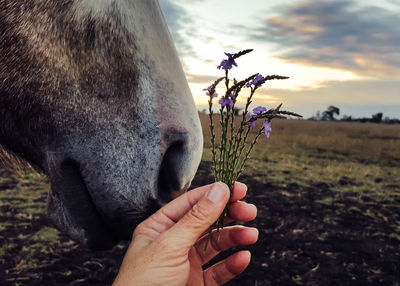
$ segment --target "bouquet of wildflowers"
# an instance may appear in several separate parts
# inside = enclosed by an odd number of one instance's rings
[[[274,118],[285,118],[289,116],[301,117],[301,115],[288,111],[281,110],[282,103],[275,108],[269,109],[261,106],[255,107],[250,113],[249,108],[254,94],[267,80],[274,80],[287,79],[288,77],[276,75],[263,76],[257,73],[241,81],[233,80],[233,84],[230,84],[229,71],[233,66],[237,67],[236,59],[252,51],[252,49],[246,49],[235,54],[225,53],[228,58],[223,60],[217,68],[225,71],[225,76],[218,79],[205,90],[208,97],[212,152],[213,164],[213,173],[216,181],[221,181],[227,184],[231,191],[234,183],[240,175],[249,156],[259,137],[263,134],[268,138],[270,137],[271,127],[271,120]],[[226,90],[218,102],[220,106],[219,112],[220,116],[221,135],[218,145],[215,130],[213,112],[213,100],[219,96],[216,92],[216,87],[220,82],[224,82]],[[242,119],[239,125],[235,127],[235,105],[242,87],[250,89],[250,94],[247,99],[242,115]],[[208,239],[204,250],[206,250],[213,228],[218,229],[223,228],[224,220],[228,213],[229,205],[227,204],[221,216],[210,229]],[[249,140],[250,130],[257,127],[255,122],[259,120],[265,121],[252,140]]]

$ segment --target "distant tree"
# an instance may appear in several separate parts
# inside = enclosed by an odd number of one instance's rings
[[[390,123],[391,119],[389,118],[391,117],[385,116],[383,120],[384,123]]]
[[[381,113],[377,113],[373,115],[372,114],[372,118],[371,121],[375,123],[380,123],[382,122],[383,114],[384,113],[379,112]]]
[[[235,107],[234,108],[234,114],[235,116],[239,116],[239,112],[243,109]]]
[[[343,121],[353,121],[353,120],[352,116],[345,115],[344,114],[340,120]]]
[[[317,111],[316,114],[309,118],[308,120],[321,120],[321,116],[320,111]]]
[[[334,116],[336,115],[334,114],[339,115],[340,113],[340,109],[337,107],[333,106],[329,106],[327,110],[322,113],[322,117],[321,120],[336,120]]]
[[[400,124],[400,119],[395,118],[391,118],[387,116],[383,117],[383,113],[381,112],[377,112],[379,113],[374,114],[370,117],[366,117],[358,118],[346,115],[343,115],[340,119],[340,121],[355,122],[360,122],[365,123],[372,122],[376,123],[395,124]],[[316,114],[309,118],[307,119],[310,120],[336,120],[335,115],[340,115],[340,109],[334,106],[329,106],[328,109],[321,114],[320,111],[317,111]]]

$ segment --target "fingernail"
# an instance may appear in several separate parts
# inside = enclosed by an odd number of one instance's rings
[[[259,230],[256,228],[249,228],[256,236],[258,240],[259,233]]]
[[[247,185],[243,183],[237,181],[236,180],[234,184],[236,184],[241,187],[243,188],[247,188]]]
[[[248,259],[251,260],[251,252],[247,250],[246,252],[245,250],[246,256],[248,256]]]
[[[224,195],[224,191],[223,186],[219,183],[215,183],[212,188],[208,193],[207,195],[208,199],[210,199],[213,203],[217,203],[217,202],[221,201]]]

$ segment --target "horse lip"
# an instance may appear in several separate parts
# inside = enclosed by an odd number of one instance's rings
[[[97,209],[95,204],[91,196],[80,169],[80,164],[73,160],[67,159],[62,162],[60,167],[61,171],[52,178],[52,196],[49,200],[49,214],[60,228],[66,230],[73,239],[79,241],[93,249],[107,249],[115,245],[118,240],[114,237]]]

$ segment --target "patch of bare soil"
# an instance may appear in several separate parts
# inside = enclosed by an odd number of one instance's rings
[[[370,205],[367,210],[365,206],[351,200],[346,204],[326,205],[316,202],[333,195],[328,184],[321,182],[305,188],[301,188],[295,183],[288,185],[284,190],[269,184],[261,184],[249,177],[242,176],[241,181],[247,184],[249,190],[245,201],[255,204],[258,209],[258,215],[255,221],[247,224],[258,228],[260,232],[259,241],[254,245],[246,248],[252,251],[252,260],[249,266],[242,275],[232,281],[228,285],[368,285],[386,285],[395,286],[400,284],[400,239],[390,236],[393,231],[392,224],[400,220],[400,208],[395,208],[378,211],[384,216],[376,217],[369,215],[365,215],[365,212],[373,214],[375,208],[379,208],[379,204]],[[194,184],[198,186],[212,182],[212,178],[205,172],[199,172]],[[221,256],[226,257],[239,248]],[[338,184],[343,184],[345,179]]]
[[[400,241],[394,236],[390,236],[394,231],[392,225],[400,219],[399,208],[394,207],[379,211],[381,216],[365,215],[374,213],[375,208],[379,208],[379,204],[371,204],[367,211],[365,205],[354,201],[338,204],[322,204],[318,202],[332,195],[331,186],[321,182],[305,188],[293,183],[282,189],[270,184],[261,184],[250,177],[243,176],[241,181],[247,184],[249,191],[245,201],[255,204],[258,208],[258,218],[248,225],[257,227],[260,231],[259,242],[250,247],[252,254],[251,264],[243,274],[227,285],[399,285],[400,281]],[[127,245],[123,243],[108,251],[94,252],[72,242],[64,234],[60,234],[57,243],[48,247],[35,268],[17,268],[28,253],[23,251],[27,238],[49,222],[43,217],[31,220],[21,221],[0,234],[0,247],[11,244],[11,255],[0,259],[0,285],[110,285],[116,275]],[[209,166],[203,163],[193,183],[193,187],[211,183],[212,179],[209,174]],[[346,178],[337,184],[350,183]],[[221,254],[219,260],[233,252]]]

